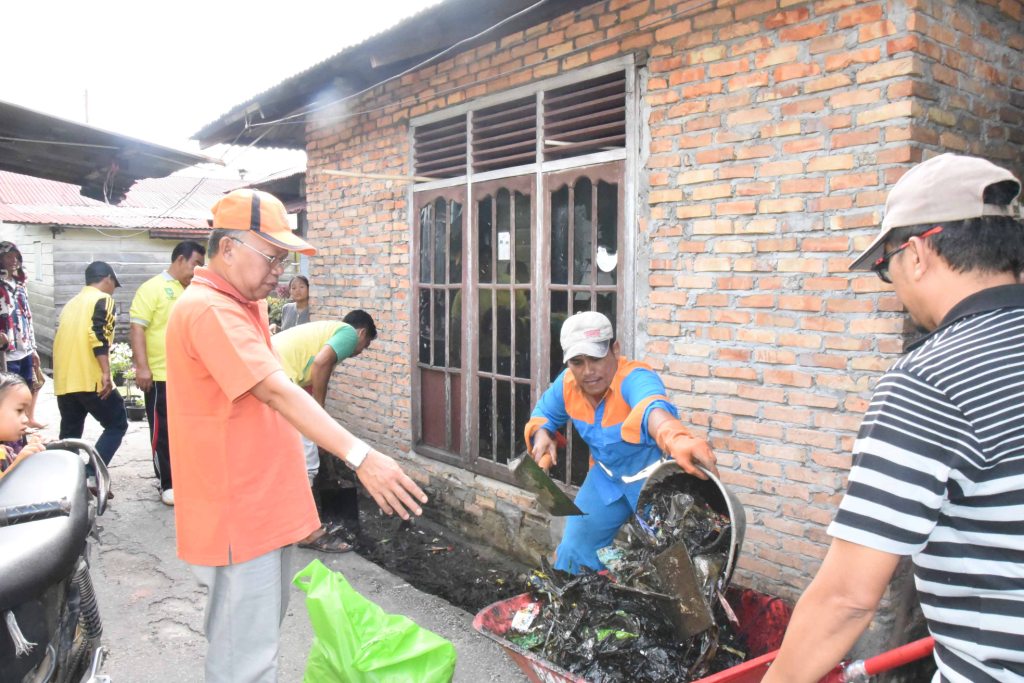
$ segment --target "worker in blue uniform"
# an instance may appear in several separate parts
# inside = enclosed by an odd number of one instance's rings
[[[561,372],[536,405],[524,433],[531,455],[544,470],[557,462],[556,433],[571,419],[574,428],[589,447],[592,465],[574,501],[585,515],[568,518],[562,540],[556,551],[555,568],[577,574],[584,566],[596,571],[604,568],[596,552],[611,543],[622,524],[631,517],[644,481],[643,470],[661,459],[664,452],[672,457],[686,473],[705,479],[697,464],[717,473],[714,455],[706,441],[693,436],[678,418],[677,410],[667,398],[664,384],[655,372],[644,363],[623,358],[610,321],[600,313],[591,311],[574,314],[563,323],[559,337],[567,369]]]

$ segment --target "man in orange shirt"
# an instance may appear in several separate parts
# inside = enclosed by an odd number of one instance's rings
[[[314,249],[290,231],[284,206],[271,194],[245,189],[229,193],[213,207],[213,227],[208,248],[209,268],[196,268],[194,279],[172,311],[167,331],[168,415],[172,468],[175,478],[175,509],[178,553],[208,590],[205,627],[208,645],[206,683],[270,683],[276,681],[279,630],[288,602],[291,546],[320,527],[306,473],[300,432],[353,467],[365,488],[387,514],[418,515],[427,498],[392,458],[372,449],[335,422],[312,397],[288,379],[271,347],[265,296],[275,287],[291,252],[315,253]]]

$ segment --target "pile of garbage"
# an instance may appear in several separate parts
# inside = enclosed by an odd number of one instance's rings
[[[525,590],[526,574],[511,562],[499,562],[495,556],[485,557],[477,552],[461,537],[424,519],[402,520],[385,516],[375,511],[360,512],[359,533],[348,536],[358,554],[404,579],[420,590],[440,597],[456,606],[473,613],[496,601],[520,594]]]
[[[736,634],[738,625],[724,594],[732,567],[727,567],[733,537],[730,518],[683,484],[686,474],[670,475],[646,489],[628,530],[626,545],[603,548],[598,554],[608,571],[599,573],[587,572],[575,576],[554,570],[547,564],[530,578],[533,601],[517,613],[505,638],[557,666],[594,683],[618,681],[689,681],[736,666],[745,659],[745,647]]]

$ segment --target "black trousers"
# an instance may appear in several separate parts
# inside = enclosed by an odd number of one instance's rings
[[[151,447],[156,456],[157,467],[159,474],[161,491],[173,488],[169,447],[169,439],[167,419],[166,392],[166,381],[154,381],[151,388],[144,393],[146,411],[151,435]]]
[[[56,396],[61,419],[59,438],[82,438],[86,416],[90,415],[101,424],[104,430],[94,446],[105,463],[109,464],[128,428],[128,422],[123,399],[115,389],[103,400],[94,392],[76,392]]]

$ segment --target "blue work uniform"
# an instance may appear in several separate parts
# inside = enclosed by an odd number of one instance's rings
[[[562,540],[558,547],[555,568],[577,574],[583,566],[598,570],[605,568],[597,556],[597,550],[610,544],[623,523],[627,521],[635,508],[644,480],[627,483],[621,477],[633,475],[661,458],[662,453],[648,429],[648,417],[653,408],[662,408],[678,419],[678,412],[666,397],[664,384],[650,367],[640,362],[620,359],[618,368],[608,391],[596,407],[592,405],[569,371],[565,369],[544,393],[533,411],[525,430],[526,442],[531,445],[537,429],[544,429],[553,434],[571,419],[574,428],[589,447],[594,462],[578,492],[574,503],[586,514],[568,518]]]

